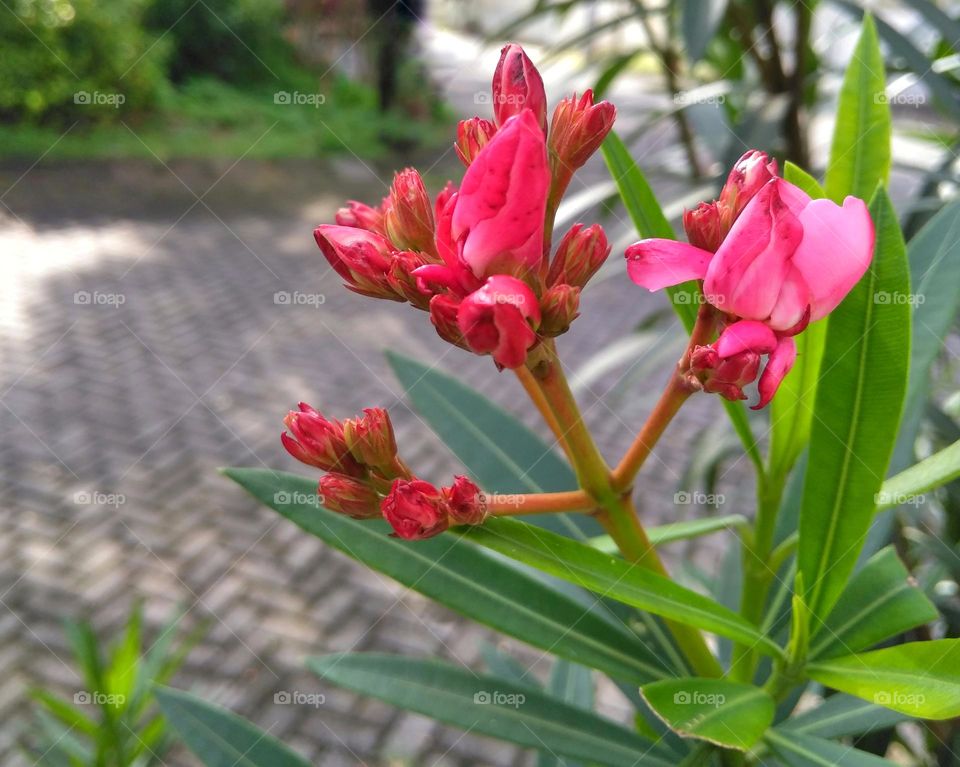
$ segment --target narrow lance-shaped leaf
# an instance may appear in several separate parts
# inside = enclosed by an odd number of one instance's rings
[[[791,717],[781,724],[777,729],[824,738],[834,738],[852,735],[862,735],[889,728],[912,717],[845,694],[834,694],[825,699],[821,705]]]
[[[878,508],[886,508],[902,504],[910,501],[921,495],[946,484],[960,476],[960,440],[885,481],[878,496]]]
[[[878,183],[886,183],[889,176],[891,161],[891,118],[889,105],[885,96],[885,68],[873,18],[868,13],[864,18],[861,34],[846,71],[840,93],[832,146],[825,179],[825,189],[828,197],[839,204],[849,194],[866,200],[874,191]]]
[[[823,619],[835,603],[853,569],[873,516],[876,499],[890,460],[906,387],[911,315],[905,299],[910,291],[904,244],[892,205],[881,188],[869,207],[876,229],[876,247],[871,267],[830,318],[815,409],[799,524],[798,563],[808,590],[806,601],[813,615]]]
[[[868,652],[808,664],[806,670],[810,677],[824,685],[915,717],[931,719],[947,719],[960,716],[960,638],[909,643]]]
[[[894,767],[894,763],[851,747],[813,736],[801,734],[780,728],[768,731],[765,740],[773,752],[787,767]]]
[[[611,767],[632,767],[639,763],[656,767],[673,767],[675,757],[659,745],[606,719],[527,687],[515,685],[503,679],[481,675],[438,661],[369,653],[342,653],[308,660],[309,667],[325,681],[466,730],[537,749],[546,749],[558,755]]]
[[[755,646],[760,652],[776,656],[782,655],[782,649],[741,616],[709,598],[683,587],[669,579],[588,546],[514,520],[493,518],[481,526],[463,529],[463,535],[472,541],[552,575],[653,614]]]
[[[358,521],[316,506],[314,482],[305,478],[258,469],[227,469],[225,473],[259,500],[341,552],[464,615],[555,654],[639,684],[664,675],[667,667],[631,632],[532,575],[495,558],[455,535],[444,535],[424,541],[406,542],[388,535],[389,529],[381,520]]]

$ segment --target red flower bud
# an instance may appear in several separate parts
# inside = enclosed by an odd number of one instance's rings
[[[511,42],[502,49],[501,56],[494,74],[492,86],[494,115],[497,126],[501,126],[512,116],[518,114],[524,109],[530,109],[534,114],[541,129],[546,132],[547,125],[547,101],[542,79],[538,71],[520,45]]]
[[[327,419],[321,413],[305,403],[300,402],[299,411],[290,411],[283,421],[291,434],[283,433],[280,438],[284,446],[291,455],[302,462],[326,471],[334,471],[356,477],[363,477],[366,471],[351,455],[346,443],[342,424]]]
[[[717,203],[721,218],[722,239],[726,235],[733,223],[746,206],[767,182],[778,176],[778,166],[776,160],[770,160],[766,153],[756,150],[750,150],[741,156],[730,172]]]
[[[433,297],[430,301],[429,308],[431,321],[436,329],[439,336],[448,342],[465,349],[470,350],[457,321],[458,312],[461,301],[448,294],[440,294]]]
[[[547,277],[547,285],[564,284],[582,288],[603,264],[611,251],[611,247],[601,226],[596,224],[586,228],[578,222],[565,234],[558,247]]]
[[[332,511],[344,514],[355,519],[372,519],[380,516],[380,496],[365,483],[338,473],[330,473],[325,475],[319,480],[318,489],[324,507]]]
[[[341,226],[353,227],[374,232],[381,235],[385,234],[383,215],[382,211],[379,207],[375,208],[360,202],[351,200],[347,202],[347,206],[339,209],[335,216],[336,223]]]
[[[481,524],[486,516],[486,510],[483,497],[478,486],[466,477],[458,475],[451,486],[443,488],[443,495],[447,502],[450,520],[453,524],[468,525],[476,525]]]
[[[496,275],[488,279],[484,285],[463,300],[458,311],[458,325],[471,350],[479,354],[492,354],[496,363],[501,367],[516,368],[524,364],[528,351],[538,340],[534,329],[540,325],[540,310],[536,297],[527,285],[518,279],[503,275]]]
[[[544,294],[540,303],[542,317],[540,332],[544,335],[552,337],[566,333],[574,319],[578,316],[579,300],[581,290],[579,287],[563,284],[558,284],[549,288]]]
[[[408,168],[395,174],[389,197],[389,202],[385,207],[384,220],[387,236],[396,248],[403,250],[413,250],[434,253],[434,225],[433,206],[424,186],[421,176],[415,169]]]
[[[425,310],[428,308],[432,293],[424,288],[423,283],[412,272],[427,263],[421,254],[408,251],[401,251],[393,255],[387,280],[393,291],[404,298],[417,308]]]
[[[397,446],[391,421],[387,411],[381,408],[366,408],[362,417],[346,420],[343,425],[343,431],[345,442],[352,455],[360,464],[379,469],[391,468],[394,464],[397,454]]]
[[[592,90],[587,90],[578,100],[575,94],[562,100],[555,109],[549,134],[549,148],[554,167],[554,174],[563,173],[567,174],[582,166],[599,147],[613,126],[616,115],[616,108],[610,102],[604,101],[594,104]]]
[[[382,502],[381,509],[383,516],[395,531],[394,536],[409,540],[418,540],[432,537],[446,530],[449,524],[448,510],[441,493],[431,484],[420,479],[410,480],[396,479],[393,484],[389,494]]]
[[[459,122],[457,132],[457,140],[455,144],[456,153],[465,166],[469,167],[480,151],[492,138],[497,130],[496,125],[491,121],[478,117],[474,117]]]
[[[691,355],[690,364],[690,372],[701,384],[704,391],[711,393],[718,393],[726,399],[733,401],[747,399],[742,387],[755,381],[759,372],[761,360],[760,354],[749,350],[740,352],[726,358],[721,358],[717,350],[712,346],[697,346]]]
[[[690,244],[714,254],[719,247],[725,234],[721,227],[720,213],[717,204],[702,202],[695,209],[683,211],[683,224]]]
[[[391,256],[395,249],[385,238],[374,232],[346,226],[322,225],[314,230],[315,240],[330,264],[345,281],[348,288],[363,295],[394,300],[405,300],[394,292],[387,279],[387,274],[391,264]]]

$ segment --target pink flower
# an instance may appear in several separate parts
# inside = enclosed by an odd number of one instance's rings
[[[520,45],[514,43],[504,46],[493,78],[492,89],[495,120],[498,126],[503,126],[509,118],[526,109],[531,111],[539,124],[542,131],[546,134],[547,101],[542,79],[538,71]]]
[[[389,495],[382,500],[381,509],[383,516],[393,529],[395,536],[407,540],[418,540],[432,537],[446,530],[449,524],[448,511],[441,492],[430,483],[419,479],[409,480],[396,479],[393,483]]]
[[[466,297],[460,305],[457,317],[458,325],[470,349],[479,354],[491,354],[498,365],[508,368],[517,368],[524,364],[528,351],[537,341],[535,330],[541,319],[540,308],[535,295],[527,285],[518,279],[503,275],[498,275],[489,278],[483,286]]]
[[[479,279],[495,274],[510,274],[521,277],[538,271],[544,256],[544,222],[550,177],[544,138],[533,112],[526,109],[507,120],[493,138],[478,154],[464,176],[450,222],[450,235],[460,260]]]
[[[443,488],[443,494],[448,506],[450,519],[453,524],[472,525],[477,525],[482,523],[486,515],[486,510],[483,497],[478,486],[465,476],[458,475],[451,486]]]
[[[290,433],[281,434],[282,444],[293,457],[309,465],[328,471],[334,471],[356,477],[363,477],[367,471],[352,457],[344,437],[343,425],[337,421],[327,419],[321,413],[302,401],[298,411],[290,411],[283,421]]]
[[[332,225],[321,225],[314,230],[315,240],[329,263],[345,281],[347,287],[355,292],[372,297],[401,300],[388,283],[388,274],[395,249],[390,242],[376,232],[348,226]]]
[[[825,199],[813,200],[799,188],[777,177],[764,183],[737,217],[715,254],[692,245],[666,240],[643,240],[627,248],[628,272],[633,281],[651,291],[693,279],[702,279],[706,300],[726,316],[728,321],[715,346],[721,360],[745,351],[771,355],[760,379],[760,408],[768,402],[793,363],[797,351],[791,337],[834,310],[867,270],[873,257],[874,229],[866,205],[859,198],[847,197],[842,206]],[[752,177],[748,168],[739,195],[745,192]]]

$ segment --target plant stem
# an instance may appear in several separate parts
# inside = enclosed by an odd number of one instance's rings
[[[488,513],[493,516],[511,516],[542,513],[548,513],[574,511],[589,511],[595,508],[596,504],[586,493],[581,490],[550,493],[520,494],[511,495],[497,494],[485,498]]]
[[[616,543],[626,559],[662,576],[670,577],[638,518],[629,492],[617,492],[611,484],[612,478],[610,471],[586,425],[563,371],[552,341],[545,343],[544,353],[531,371],[538,382],[571,449],[571,458],[581,487],[599,507],[595,513],[598,519]],[[668,627],[697,674],[716,677],[722,675],[723,670],[699,631],[691,627],[671,621],[666,621]]]
[[[514,370],[515,374],[551,431],[567,457],[572,462],[571,453],[563,432],[551,409],[537,380],[527,367],[522,367]]]

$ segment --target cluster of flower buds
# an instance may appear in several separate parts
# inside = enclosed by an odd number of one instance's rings
[[[426,481],[414,477],[399,457],[393,428],[388,413],[380,408],[366,408],[361,416],[341,422],[328,419],[309,405],[300,402],[297,411],[291,411],[283,421],[288,431],[281,434],[281,441],[289,453],[302,462],[327,472],[319,481],[318,491],[325,508],[358,519],[386,518],[398,537],[410,540],[429,538],[454,525],[474,525],[482,523],[486,513],[482,494],[477,486],[466,477],[456,476],[452,485],[438,489]]]
[[[720,333],[714,344],[692,350],[686,375],[692,384],[730,399],[744,399],[743,386],[756,380],[761,357],[768,357],[758,381],[760,399],[755,410],[767,405],[796,359],[795,335],[834,310],[868,269],[874,250],[874,227],[865,202],[852,196],[839,205],[828,199],[812,200],[803,190],[776,176],[777,165],[760,151],[746,153],[731,172],[719,199],[685,215],[684,221],[690,244],[658,239],[643,240],[627,248],[628,274],[636,283],[652,291],[691,280],[702,280],[703,296],[717,314]]]
[[[601,227],[576,224],[564,237],[551,261],[549,236],[556,207],[573,174],[599,146],[611,128],[616,112],[609,102],[594,103],[592,92],[560,102],[548,127],[546,95],[539,72],[518,44],[504,47],[492,84],[493,120],[477,117],[459,123],[455,148],[467,169],[458,189],[451,182],[431,201],[419,172],[409,168],[396,175],[387,198],[376,208],[354,201],[337,213],[336,224],[317,227],[314,237],[325,256],[351,290],[367,296],[407,302],[428,311],[440,337],[477,354],[490,354],[499,367],[520,368],[539,341],[565,332],[577,315],[581,290],[611,250]]]

